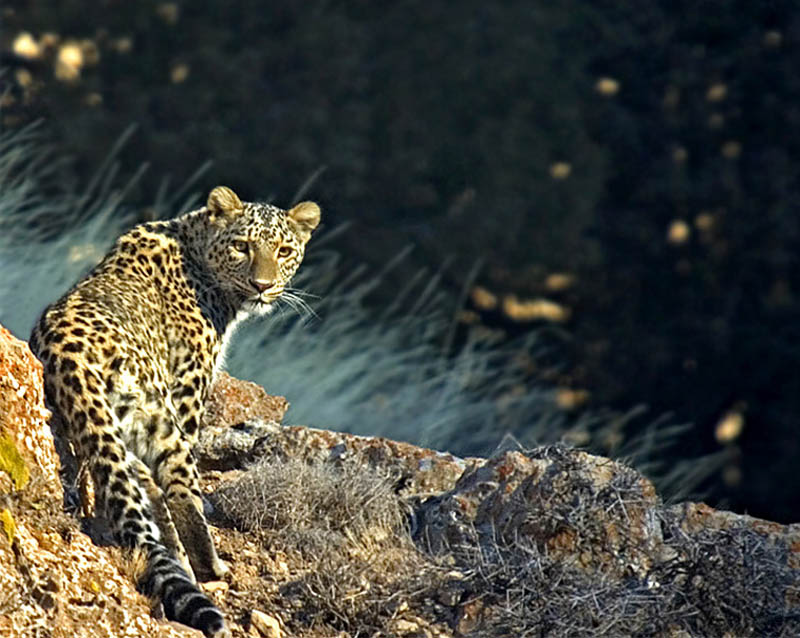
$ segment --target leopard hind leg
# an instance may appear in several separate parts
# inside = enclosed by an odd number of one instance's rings
[[[184,568],[182,563],[187,561],[185,552],[174,553],[167,545],[172,544],[181,547],[167,508],[146,466],[128,451],[123,441],[114,431],[115,418],[109,411],[98,408],[98,400],[88,412],[88,418],[93,424],[80,442],[81,456],[89,461],[98,506],[120,545],[143,551],[147,561],[147,568],[140,584],[142,591],[161,600],[167,618],[201,630],[208,638],[221,638],[229,635],[222,613],[198,587],[191,571]],[[171,523],[165,528],[171,531],[172,539],[164,538],[158,522],[160,518]],[[155,499],[149,498],[148,491],[153,491]]]

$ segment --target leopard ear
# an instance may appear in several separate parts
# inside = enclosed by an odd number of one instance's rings
[[[223,186],[217,186],[209,194],[206,206],[209,212],[211,221],[215,221],[219,217],[223,218],[232,216],[239,212],[243,209],[243,205],[239,198],[234,191],[227,187]]]
[[[316,228],[320,221],[321,213],[319,206],[315,202],[306,201],[298,204],[287,212],[288,217],[294,224],[301,235],[307,240],[313,230]]]

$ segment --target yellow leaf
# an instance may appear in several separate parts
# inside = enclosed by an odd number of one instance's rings
[[[4,471],[9,474],[15,486],[16,490],[20,490],[25,487],[29,479],[29,471],[12,438],[5,433],[0,436],[0,470]]]
[[[13,544],[16,532],[16,526],[13,517],[8,509],[3,509],[0,513],[0,521],[2,525],[9,542]]]

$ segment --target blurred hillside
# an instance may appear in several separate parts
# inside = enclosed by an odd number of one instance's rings
[[[794,2],[641,2],[479,3],[291,3],[85,2],[49,0],[37,3],[7,2],[2,8],[3,127],[15,127],[44,116],[63,150],[75,156],[75,180],[86,179],[131,122],[140,126],[119,157],[131,175],[145,161],[150,169],[127,196],[129,203],[148,203],[167,177],[180,184],[207,159],[215,160],[199,186],[227,184],[249,197],[289,203],[316,172],[310,193],[324,206],[328,226],[351,222],[335,247],[351,261],[378,271],[408,243],[416,248],[372,300],[377,312],[424,267],[443,274],[443,287],[455,300],[468,287],[470,310],[461,314],[463,325],[479,323],[513,337],[544,326],[551,346],[550,365],[530,367],[530,378],[562,388],[565,408],[608,405],[624,408],[643,402],[696,424],[685,445],[687,456],[728,447],[732,459],[715,485],[714,496],[758,516],[795,522],[800,503],[793,464],[800,448],[794,425],[800,414],[797,277],[800,105],[800,14]],[[57,235],[65,221],[54,214],[45,231]],[[479,260],[484,265],[474,281],[469,275]]]

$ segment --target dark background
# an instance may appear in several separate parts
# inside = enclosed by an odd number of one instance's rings
[[[353,1],[177,3],[51,0],[2,4],[3,127],[16,127],[43,116],[59,148],[73,156],[76,181],[88,179],[129,124],[139,125],[120,156],[130,174],[147,161],[149,170],[128,197],[133,204],[149,202],[166,177],[180,185],[208,158],[215,162],[199,186],[230,185],[246,199],[268,199],[288,205],[308,178],[324,167],[307,192],[322,205],[328,227],[350,223],[335,245],[352,264],[364,263],[376,271],[408,243],[416,248],[373,299],[377,310],[422,266],[444,273],[442,288],[454,298],[478,284],[502,301],[495,307],[473,294],[462,322],[479,321],[511,338],[538,329],[548,338],[550,356],[531,370],[532,381],[572,391],[576,410],[649,404],[653,416],[667,411],[695,425],[680,450],[688,456],[728,449],[728,460],[712,486],[711,501],[787,523],[799,520],[800,488],[796,480],[800,311],[797,275],[800,175],[800,10],[795,2],[637,0],[628,1],[380,2]],[[568,320],[526,319],[501,300],[545,298],[568,310]],[[727,416],[745,424],[730,437],[716,428]],[[15,47],[21,32],[30,32],[37,48]],[[467,279],[476,262],[483,264],[475,282]]]

